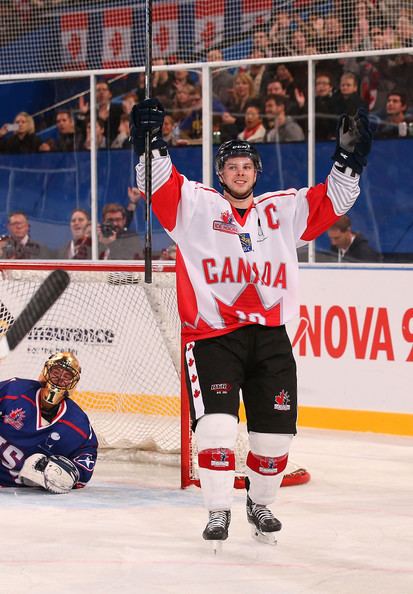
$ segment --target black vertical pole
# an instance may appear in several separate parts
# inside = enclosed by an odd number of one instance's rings
[[[152,198],[152,169],[151,132],[147,131],[145,141],[145,191],[146,201],[145,218],[146,222],[145,229],[145,283],[152,283],[152,210],[151,206]],[[145,27],[146,39],[145,62],[145,96],[147,99],[152,97],[152,0],[146,0],[145,9]]]

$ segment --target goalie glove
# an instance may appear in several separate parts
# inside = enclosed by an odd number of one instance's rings
[[[74,486],[79,479],[79,473],[76,467],[72,461],[65,457],[60,455],[54,455],[49,458],[41,453],[34,454],[26,459],[22,469],[19,474],[22,483],[27,486],[32,487],[40,486],[52,494],[61,494],[68,493]]]
[[[154,98],[147,99],[133,106],[130,117],[130,139],[137,155],[140,156],[145,152],[145,141],[146,135],[149,131],[151,135],[151,146],[152,150],[156,149],[166,154],[166,143],[162,140],[161,131],[165,115],[165,111],[159,100]]]
[[[340,118],[337,129],[336,149],[332,158],[337,163],[342,166],[338,168],[343,171],[348,167],[352,169],[355,173],[360,174],[367,163],[367,157],[371,149],[372,139],[372,133],[369,122],[367,112],[364,108],[360,108],[355,116],[343,115]]]

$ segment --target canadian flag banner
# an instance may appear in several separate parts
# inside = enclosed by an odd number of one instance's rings
[[[62,51],[62,68],[65,70],[87,69],[87,43],[89,22],[87,13],[82,12],[80,13],[67,13],[61,16],[60,22]]]
[[[173,3],[167,3],[160,5],[154,5],[152,13],[152,46],[153,58],[166,58],[177,53],[178,43],[179,13],[177,4]]]
[[[206,51],[219,44],[223,41],[224,33],[225,9],[225,0],[216,0],[213,2],[210,0],[197,0],[195,6],[195,52],[198,53]]]
[[[102,68],[108,68],[127,67],[131,65],[131,49],[132,27],[133,15],[132,8],[121,8],[117,9],[108,9],[103,12],[103,29]]]
[[[241,28],[242,32],[250,31],[253,27],[257,27],[266,23],[270,20],[273,6],[273,0],[242,0],[242,12],[241,10],[242,17]]]

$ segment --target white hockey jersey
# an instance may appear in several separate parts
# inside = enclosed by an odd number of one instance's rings
[[[189,181],[175,169],[169,156],[155,156],[152,162],[152,201],[154,213],[177,246],[176,276],[178,304],[184,339],[188,341],[227,333],[246,324],[259,324],[273,326],[284,324],[298,313],[298,266],[296,247],[319,236],[353,205],[359,193],[358,176],[352,177],[333,167],[325,183],[308,188],[270,192],[254,198],[253,203],[242,217],[220,193],[197,182]],[[145,182],[144,162],[142,157],[136,168],[138,189],[144,194]]]

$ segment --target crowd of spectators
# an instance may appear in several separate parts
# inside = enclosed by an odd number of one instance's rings
[[[221,67],[212,70],[214,144],[236,138],[245,139],[251,142],[300,142],[306,139],[308,122],[307,73],[303,63],[251,64],[233,69]],[[315,72],[315,106],[316,140],[334,140],[338,117],[343,113],[353,114],[361,106],[365,106],[376,125],[376,138],[395,138],[413,135],[413,54],[395,55],[318,61]],[[53,126],[36,134],[34,119],[26,112],[17,113],[12,123],[5,123],[0,128],[0,152],[15,153],[88,151],[91,147],[90,110],[89,102],[83,94],[74,107],[56,109]],[[167,113],[162,135],[170,146],[198,144],[202,143],[202,86],[199,72],[183,70],[154,72],[153,95],[161,99]],[[129,149],[129,116],[132,106],[144,96],[141,74],[136,85],[114,101],[109,83],[103,79],[96,84],[96,102],[97,108],[96,141],[98,149]],[[223,59],[221,51],[216,49],[209,52],[208,59],[219,61]],[[254,49],[253,56],[263,55],[263,51]]]

